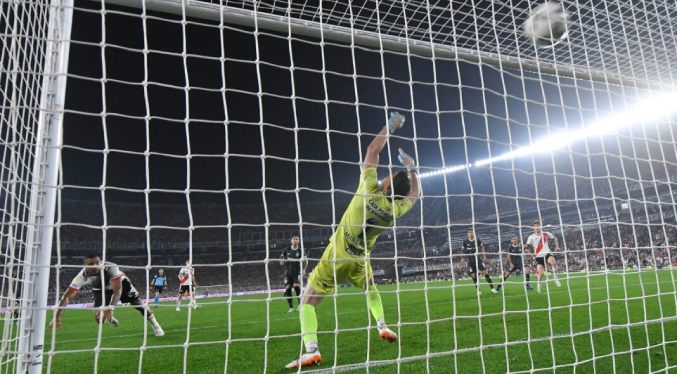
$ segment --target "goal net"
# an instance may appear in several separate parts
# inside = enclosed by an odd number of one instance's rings
[[[567,39],[540,49],[522,33],[522,24],[542,1],[522,0],[429,1],[69,0],[0,0],[0,69],[1,234],[0,304],[2,331],[0,366],[3,372],[276,372],[304,352],[296,285],[308,290],[308,276],[319,263],[357,189],[367,147],[395,111],[405,116],[405,126],[387,137],[377,173],[380,179],[404,170],[397,158],[399,147],[416,159],[422,194],[411,210],[384,229],[368,258],[389,328],[399,336],[395,343],[381,342],[365,290],[339,281],[316,308],[322,365],[302,369],[323,372],[501,372],[590,371],[670,372],[677,369],[677,211],[676,74],[675,7],[670,1],[561,1],[568,23]],[[95,254],[101,260],[94,268],[121,282],[120,303],[111,309],[101,306],[116,296],[81,269]],[[531,236],[536,219],[553,238],[541,278]],[[281,259],[297,235],[299,239],[301,275],[290,280],[291,261]],[[517,257],[508,250],[532,242]],[[117,322],[94,320],[111,312]],[[484,253],[470,256],[468,242]],[[164,328],[158,335],[150,315]]]

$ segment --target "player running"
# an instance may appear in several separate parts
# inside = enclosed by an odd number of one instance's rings
[[[404,117],[397,113],[391,113],[388,123],[375,137],[367,148],[362,166],[359,184],[356,193],[346,210],[337,229],[332,237],[319,262],[310,275],[301,299],[300,320],[306,352],[285,367],[296,368],[321,362],[317,334],[318,324],[315,308],[325,296],[335,292],[335,285],[349,281],[355,286],[367,290],[367,305],[377,323],[380,338],[392,342],[397,340],[397,335],[386,326],[382,302],[377,289],[373,282],[370,253],[383,230],[392,226],[394,219],[398,219],[411,209],[419,197],[419,183],[414,160],[400,149],[400,162],[407,168],[407,172],[401,171],[378,181],[376,169],[379,163],[379,154],[385,145],[389,134],[402,127],[405,121]]]
[[[280,265],[285,267],[285,288],[286,288],[284,296],[287,301],[289,306],[288,313],[292,313],[294,310],[293,304],[292,289],[293,288],[299,301],[298,303],[300,308],[300,296],[301,292],[300,283],[300,279],[302,275],[302,255],[299,244],[300,240],[298,234],[293,234],[291,240],[291,245],[283,251],[280,257]]]
[[[119,323],[113,316],[114,306],[119,302],[132,304],[140,312],[142,316],[146,316],[152,327],[156,336],[163,336],[164,332],[151,310],[145,307],[140,299],[139,294],[125,274],[119,268],[116,264],[109,262],[103,263],[103,270],[100,258],[94,254],[89,254],[84,261],[84,267],[73,280],[60,300],[54,319],[49,325],[49,329],[62,327],[62,315],[69,302],[84,287],[91,287],[94,298],[94,308],[105,306],[102,315],[100,308],[94,311],[96,323],[108,323],[117,327]]]
[[[179,288],[176,309],[177,312],[180,311],[180,305],[183,298],[186,297],[190,299],[188,307],[197,308],[197,304],[195,301],[195,293],[194,295],[196,281],[195,280],[195,273],[194,269],[191,264],[190,260],[186,261],[186,266],[181,268],[178,275],[179,283]]]
[[[537,267],[537,292],[541,293],[541,279],[545,273],[546,269],[546,262],[550,265],[557,288],[561,286],[557,276],[557,265],[555,256],[550,251],[548,243],[550,239],[554,240],[555,246],[554,250],[559,251],[559,242],[557,237],[551,233],[542,231],[542,228],[540,220],[536,220],[532,222],[533,233],[528,238],[525,248],[529,250],[533,248],[536,259]]]
[[[493,294],[499,292],[494,288],[492,280],[485,268],[483,261],[487,261],[485,249],[480,239],[476,237],[473,228],[467,228],[467,238],[462,242],[463,252],[467,255],[467,259],[469,266],[469,272],[477,290],[477,295],[481,294],[478,283],[477,274],[479,270],[489,284]],[[482,260],[478,259],[480,254],[482,255]]]
[[[508,253],[509,269],[504,272],[503,277],[503,282],[505,282],[511,274],[519,269],[523,270],[525,277],[525,285],[527,290],[531,290],[533,289],[530,285],[530,278],[529,267],[523,265],[522,255],[523,253],[523,246],[519,243],[517,235],[512,235],[511,239],[511,243],[508,249]],[[497,292],[502,288],[502,284],[499,284],[496,288]]]
[[[164,269],[159,269],[158,273],[152,278],[151,284],[154,288],[155,293],[154,300],[154,306],[157,306],[159,303],[159,299],[164,287],[168,286],[167,278],[164,274]]]

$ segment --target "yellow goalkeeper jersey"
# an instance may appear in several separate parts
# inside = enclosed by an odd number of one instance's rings
[[[392,202],[391,198],[385,195],[378,187],[378,181],[375,167],[368,167],[361,172],[359,185],[355,195],[346,210],[341,220],[338,228],[330,240],[336,247],[345,249],[349,254],[356,255],[365,254],[365,242],[367,246],[366,255],[372,250],[378,237],[385,229],[393,226],[394,219],[399,218],[408,212],[413,206],[411,199],[407,198],[397,199]]]

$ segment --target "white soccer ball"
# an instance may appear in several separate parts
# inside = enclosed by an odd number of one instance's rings
[[[543,48],[552,46],[566,39],[568,33],[567,16],[563,4],[557,1],[548,1],[533,9],[532,13],[522,26],[522,30],[526,37],[533,41],[538,48]]]

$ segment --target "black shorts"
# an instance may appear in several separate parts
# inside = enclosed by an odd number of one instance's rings
[[[523,263],[521,257],[514,257],[516,258],[511,258],[512,264],[512,265],[508,271],[508,272],[512,273],[516,271],[524,268]]]
[[[290,286],[294,284],[299,284],[300,282],[300,274],[298,273],[294,274],[286,274],[285,277],[285,286]]]
[[[468,265],[470,269],[470,273],[473,274],[477,273],[479,269],[479,271],[485,271],[486,269],[482,261],[475,256],[472,256],[468,258]]]
[[[542,257],[536,257],[536,263],[541,265],[545,267],[546,265],[546,263],[550,257],[554,257],[555,256],[551,253],[549,253]]]
[[[154,286],[155,293],[156,292],[160,294],[163,292],[163,286]]]
[[[128,279],[123,279],[122,284],[122,292],[120,300],[123,304],[128,303],[136,305],[140,303],[139,294],[137,291]],[[101,289],[93,289],[92,291],[94,299],[94,307],[106,306],[110,305],[110,301],[113,294],[113,289],[105,290],[105,296],[102,300],[102,294]]]
[[[179,290],[178,292],[179,294],[183,294],[189,292],[194,291],[194,286],[185,285],[181,285]]]

